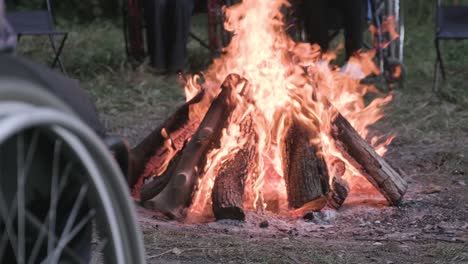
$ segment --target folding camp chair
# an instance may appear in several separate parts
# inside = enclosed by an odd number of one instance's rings
[[[58,64],[64,74],[65,70],[60,56],[66,40],[68,36],[68,32],[58,31],[55,29],[54,22],[50,0],[45,0],[45,8],[37,10],[23,11],[17,11],[7,12],[6,16],[18,37],[18,43],[22,36],[43,36],[47,35],[49,38],[51,46],[55,56],[52,62],[51,66],[54,67]],[[57,48],[55,40],[55,36],[61,36],[61,40]]]
[[[437,55],[435,65],[433,88],[434,93],[438,91],[438,84],[440,77],[440,73],[442,73],[442,77],[445,81],[446,75],[444,65],[441,54],[441,51],[439,43],[440,40],[459,39],[468,39],[468,5],[446,5],[442,3],[442,0],[438,0],[437,3],[435,27],[436,25],[435,44]]]

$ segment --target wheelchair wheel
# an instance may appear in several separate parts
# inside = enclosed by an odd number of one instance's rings
[[[63,103],[34,84],[18,80],[0,80],[0,263],[144,263],[143,242],[137,224],[130,196],[120,171],[109,152],[94,132],[73,115]]]

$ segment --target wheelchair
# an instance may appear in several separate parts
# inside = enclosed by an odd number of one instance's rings
[[[137,222],[130,194],[120,167],[105,142],[113,141],[103,136],[99,136],[69,104],[51,91],[53,83],[47,83],[47,74],[55,74],[50,71],[37,71],[29,64],[22,61],[16,64],[17,60],[11,56],[0,55],[0,263],[145,263],[142,235]],[[16,68],[8,74],[8,68]]]

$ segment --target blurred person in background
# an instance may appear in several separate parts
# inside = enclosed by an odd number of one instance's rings
[[[334,20],[338,15],[341,19],[341,25],[336,25],[344,29],[345,41],[346,61],[362,48],[365,13],[366,4],[365,0],[303,0],[299,5],[300,15],[303,20],[308,42],[319,44],[323,52],[327,51],[329,47],[329,31],[333,26]]]
[[[173,73],[182,71],[185,67],[187,55],[187,44],[190,32],[191,18],[195,4],[195,0],[144,0],[144,14],[146,25],[146,30],[148,51],[150,58],[150,65],[155,68],[156,73]]]

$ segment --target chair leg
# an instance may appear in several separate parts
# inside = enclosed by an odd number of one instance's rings
[[[66,73],[66,71],[63,65],[62,61],[60,57],[61,54],[66,40],[68,36],[68,34],[66,33],[62,35],[64,36],[63,37],[58,48],[58,50],[55,44],[55,35],[51,34],[49,34],[49,39],[51,43],[52,48],[55,54],[55,57],[51,65],[53,69],[55,67],[57,63],[58,63],[61,70],[65,75]]]
[[[437,94],[438,92],[438,87],[440,76],[440,62],[438,58],[437,57],[434,67],[434,73],[433,86],[432,91],[433,89],[433,93]]]
[[[191,37],[195,40],[203,47],[209,50],[210,50],[210,48],[208,44],[200,38],[194,34],[194,33],[190,31],[189,33],[190,37]]]
[[[440,69],[442,73],[442,77],[444,81],[446,79],[446,75],[444,66],[442,58],[440,49],[439,40],[437,37],[435,40],[435,44],[437,55],[437,61],[438,61],[440,65]]]

